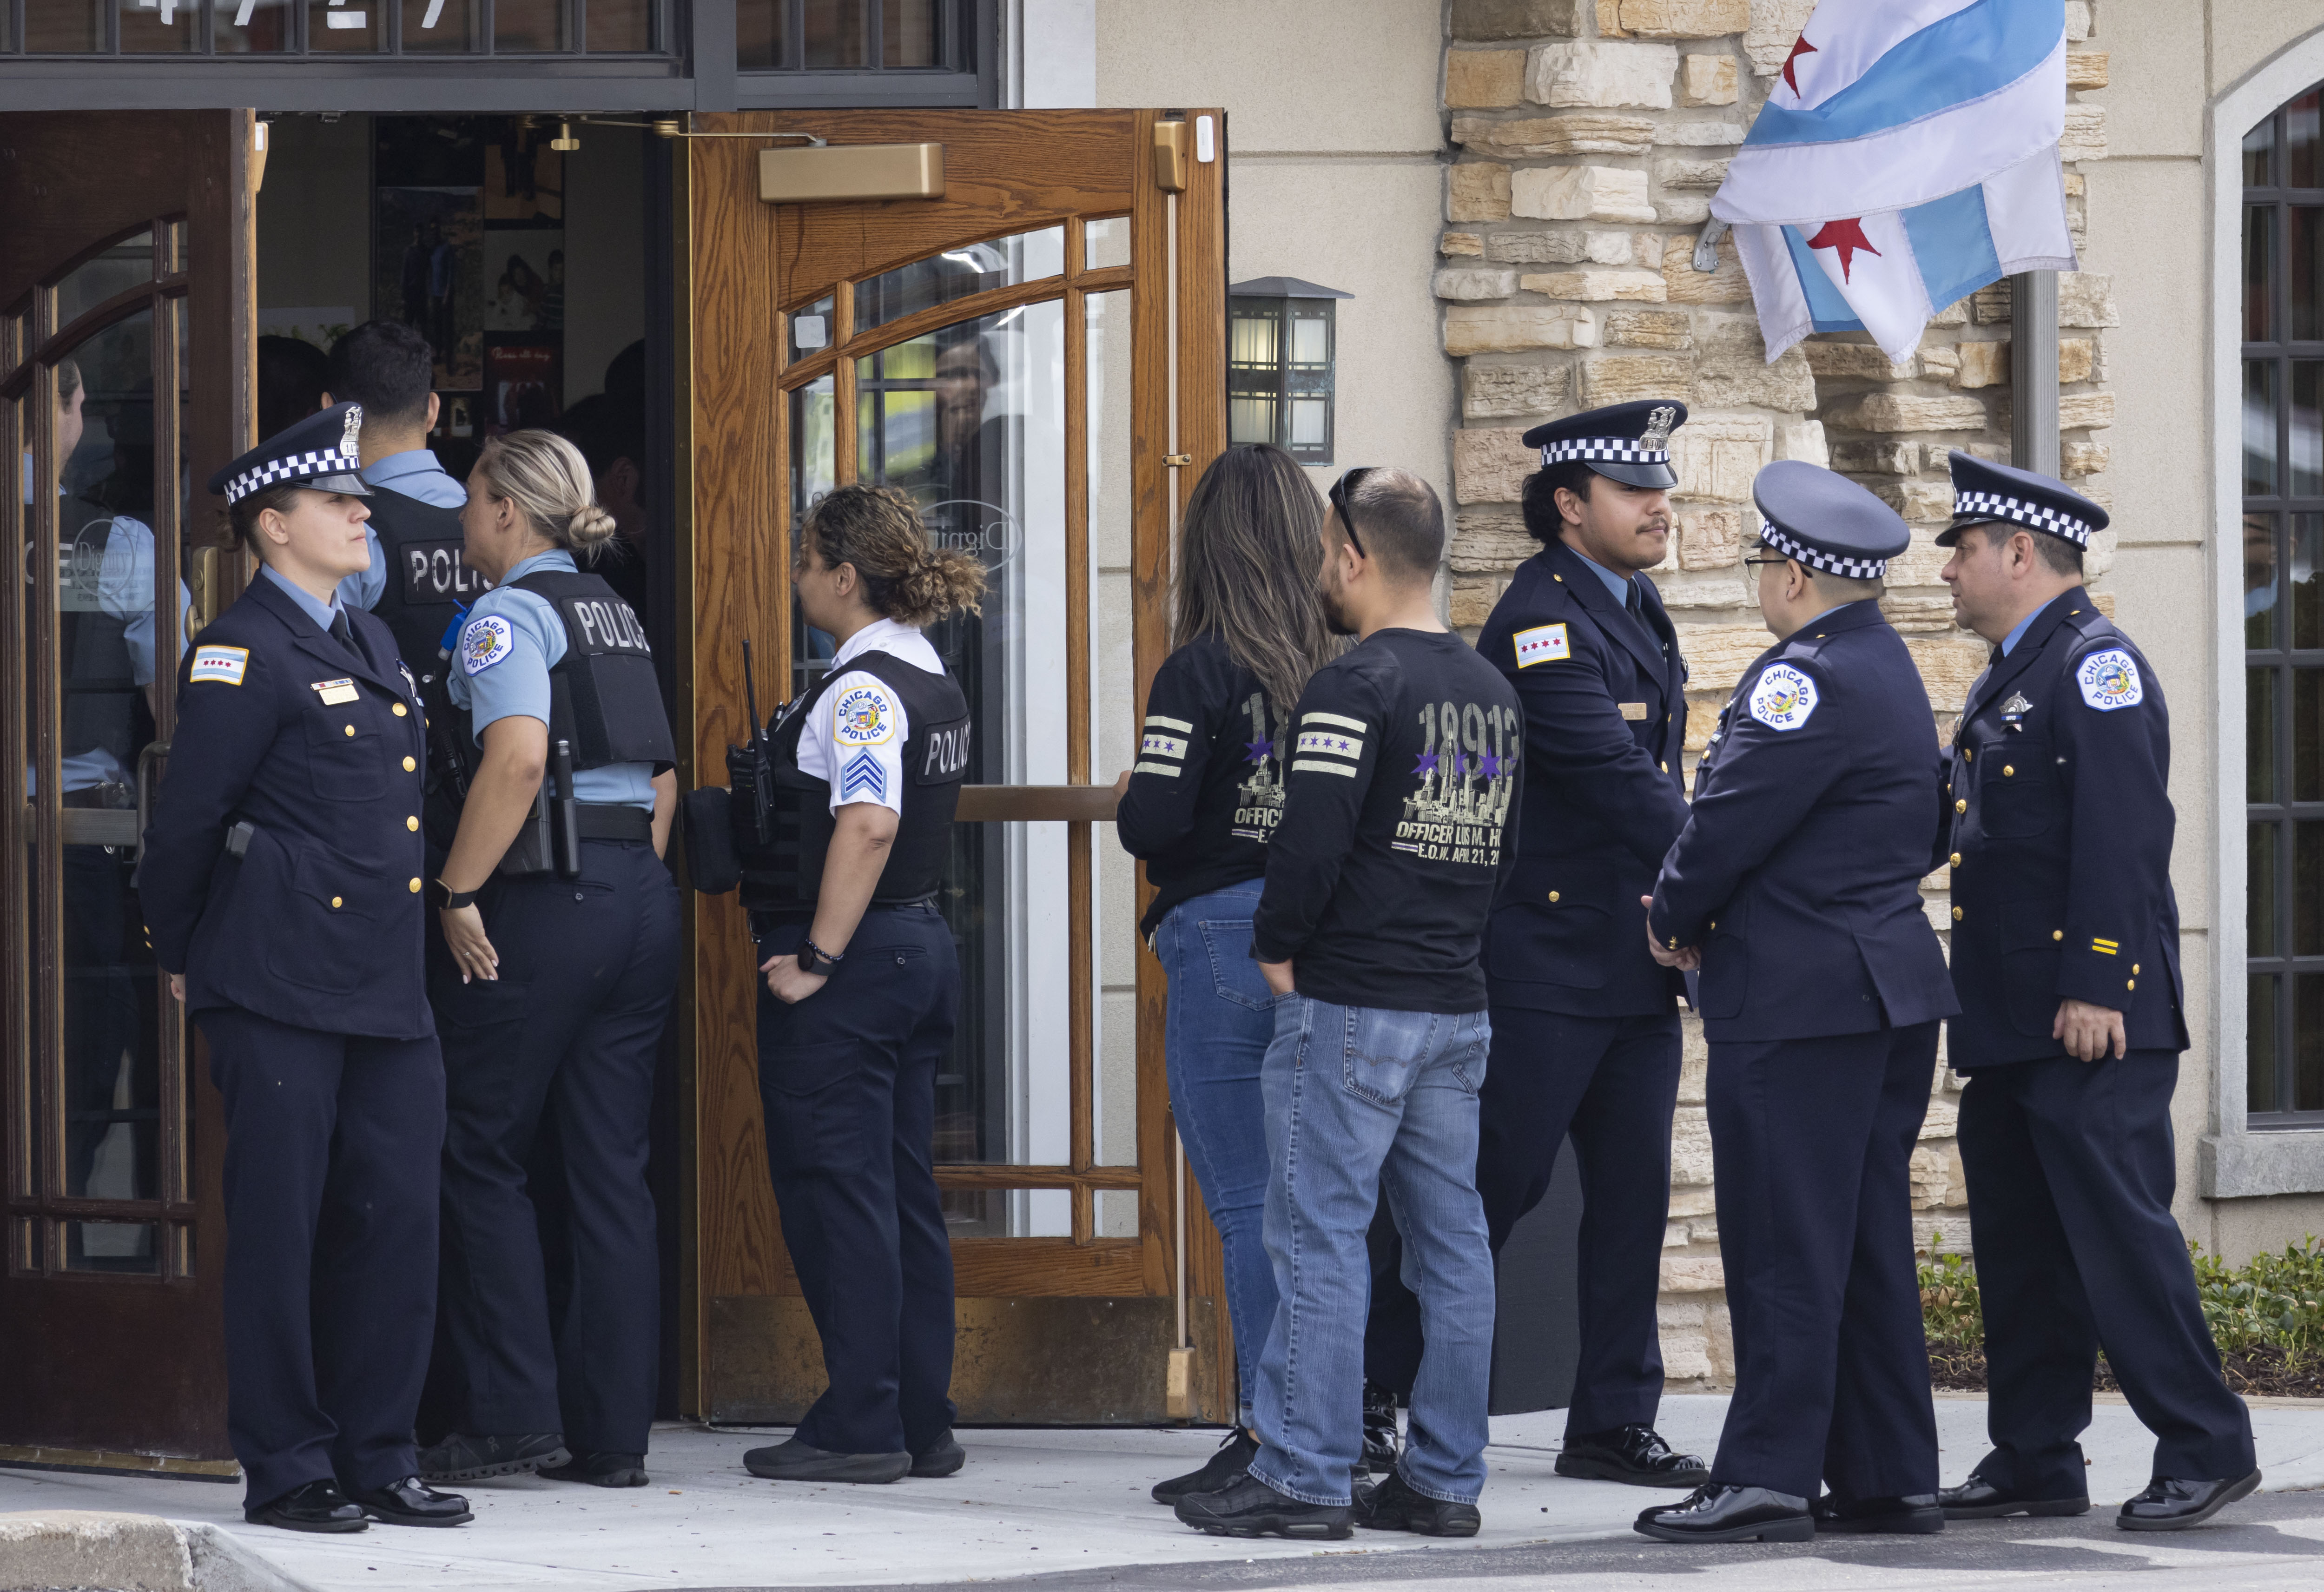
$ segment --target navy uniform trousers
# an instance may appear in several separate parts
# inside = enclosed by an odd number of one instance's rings
[[[493,878],[477,903],[499,960],[498,980],[462,984],[439,932],[431,925],[429,982],[448,1078],[449,1121],[442,1155],[443,1253],[440,1393],[451,1403],[456,1429],[481,1436],[559,1432],[574,1452],[645,1453],[659,1387],[659,1278],[656,1210],[646,1177],[655,1058],[679,971],[679,904],[675,883],[648,842],[585,840],[580,877]],[[569,1288],[553,1316],[541,1230],[527,1177],[545,1118],[553,1124],[564,1171],[560,1204]]]
[[[192,1013],[209,1046],[211,1075],[225,1102],[224,1196],[228,1238],[224,1263],[229,1442],[246,1468],[246,1500],[255,1507],[319,1479],[358,1492],[396,1483],[418,1471],[410,1422],[425,1376],[437,1281],[437,1155],[445,1125],[445,1076],[435,1036],[406,1040],[341,1035],[295,1026],[227,1005]]]
[[[2088,1064],[2065,1056],[1976,1069],[1967,1080],[1959,1127],[1987,1338],[1991,1451],[1975,1472],[2005,1491],[2037,1498],[2084,1496],[2089,1486],[2078,1435],[2090,1423],[2092,1375],[2101,1346],[2132,1409],[2157,1440],[2153,1474],[2185,1479],[2241,1477],[2257,1468],[2249,1418],[2242,1401],[2226,1388],[2200,1302],[2185,1240],[2169,1209],[2177,1173],[2169,1106],[2180,1070],[2175,1051],[2135,1049]]]
[[[1583,1193],[1576,1268],[1582,1339],[1565,1431],[1578,1435],[1654,1422],[1665,1385],[1656,1311],[1671,1172],[1671,1134],[1682,1064],[1678,1014],[1595,1018],[1499,1006],[1491,1008],[1492,1039],[1480,1106],[1477,1183],[1496,1256],[1515,1228],[1547,1194],[1562,1147],[1571,1136]],[[1366,1338],[1366,1378],[1408,1396],[1424,1346],[1418,1301],[1400,1282],[1401,1245],[1382,1244],[1374,1269],[1374,1309]]]
[[[1707,1112],[1717,1166],[1716,1205],[1737,1365],[1736,1388],[1710,1476],[1712,1484],[1760,1486],[1812,1500],[1824,1479],[1841,1501],[1932,1494],[1938,1488],[1938,1456],[1912,1229],[1909,1164],[1932,1088],[1939,1023],[1817,1038],[1712,1043],[1709,1048]]]
[[[948,1234],[933,1169],[934,1078],[953,1041],[958,987],[957,954],[950,928],[933,905],[871,906],[823,988],[794,1006],[775,998],[761,979],[758,1019],[760,1075],[770,1174],[786,1244],[822,1345],[828,1386],[795,1429],[798,1441],[837,1453],[924,1453],[951,1428],[955,1410],[949,1394],[954,1338],[954,1277]],[[796,952],[807,925],[776,925],[759,943],[760,960]]]

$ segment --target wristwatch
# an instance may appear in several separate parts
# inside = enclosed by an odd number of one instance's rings
[[[802,972],[810,975],[821,973],[826,975],[844,960],[844,953],[835,954],[822,951],[810,938],[804,938],[797,953],[798,965]]]
[[[440,910],[455,910],[469,906],[476,900],[478,892],[455,892],[440,877],[429,882],[427,888],[429,898]]]

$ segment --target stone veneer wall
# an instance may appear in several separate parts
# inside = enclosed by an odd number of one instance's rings
[[[1739,561],[1757,526],[1749,488],[1757,470],[1777,457],[1824,463],[1877,491],[1914,525],[1914,548],[1891,566],[1886,608],[1918,662],[1946,740],[1987,649],[1952,626],[1933,536],[1950,516],[1949,447],[2008,458],[2009,296],[2001,283],[1940,313],[1915,353],[1894,365],[1864,334],[1818,335],[1769,364],[1730,240],[1714,273],[1693,271],[1691,253],[1727,163],[1791,51],[1814,0],[1449,0],[1443,95],[1447,124],[1446,222],[1435,279],[1445,353],[1460,366],[1461,414],[1453,442],[1457,530],[1450,556],[1452,621],[1473,637],[1518,564],[1535,550],[1517,508],[1521,484],[1536,463],[1518,439],[1527,426],[1601,404],[1675,394],[1692,412],[1673,445],[1679,475],[1670,558],[1654,573],[1692,668],[1687,750],[1690,770],[1740,672],[1768,644]],[[1701,1027],[1689,1015],[1663,1274],[1662,1347],[1674,1391],[1730,1383],[1732,1353],[1715,1218]],[[2107,278],[2061,276],[2063,472],[2098,502],[2108,503],[2104,330],[2117,324]],[[1917,1236],[1968,1248],[1964,1182],[1954,1140],[1959,1079],[1941,1070],[1913,1168]],[[2062,156],[2078,247],[2084,229],[2081,162],[2105,158],[2103,107],[2070,102],[2107,81],[2090,0],[2068,0],[2070,100]],[[2107,531],[2089,549],[2087,567],[2102,607],[2115,539]],[[1932,923],[1950,925],[1942,871],[1923,885]]]

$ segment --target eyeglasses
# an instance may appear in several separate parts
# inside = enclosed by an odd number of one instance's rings
[[[1745,566],[1754,568],[1765,566],[1781,566],[1791,562],[1790,558],[1784,557],[1748,557],[1740,560]]]
[[[1347,532],[1349,539],[1359,557],[1368,557],[1358,533],[1348,499],[1360,481],[1373,467],[1353,467],[1344,473],[1329,489],[1327,498],[1332,507],[1337,511]]]

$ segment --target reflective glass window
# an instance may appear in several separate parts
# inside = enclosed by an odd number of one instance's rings
[[[1058,225],[946,250],[860,282],[856,287],[855,329],[860,333],[931,307],[982,292],[1061,274],[1064,269],[1064,227]]]
[[[85,312],[124,291],[151,281],[153,275],[153,240],[148,231],[113,245],[69,271],[55,288],[53,329],[65,328]]]

